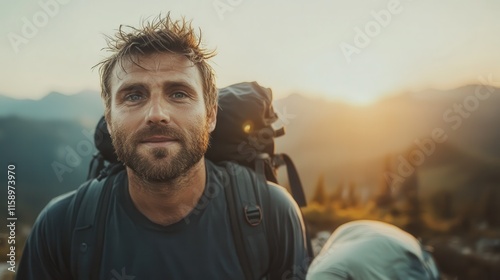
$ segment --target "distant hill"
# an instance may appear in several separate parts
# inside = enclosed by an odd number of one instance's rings
[[[431,137],[434,129],[438,128],[443,130],[447,136],[447,141],[468,153],[483,157],[500,158],[500,101],[500,89],[496,88],[487,100],[479,101],[476,111],[467,112],[467,118],[461,117],[461,125],[454,130],[459,114],[454,111],[454,105],[462,106],[473,98],[477,85],[471,85],[447,91],[429,90],[419,93],[408,93],[392,96],[366,107],[358,107],[336,102],[307,98],[300,95],[293,95],[275,102],[276,109],[285,111],[291,116],[288,121],[287,134],[277,141],[277,150],[289,153],[295,161],[306,185],[313,186],[320,175],[324,174],[327,185],[332,186],[352,180],[368,186],[377,181],[382,170],[384,158],[389,154],[403,154],[417,139],[421,140]],[[448,119],[442,116],[447,113]],[[453,121],[447,120],[452,117]]]
[[[39,120],[73,120],[85,125],[95,124],[99,117],[103,114],[104,109],[99,93],[95,91],[83,91],[73,95],[67,95],[56,92],[51,92],[40,100],[22,99],[15,99],[0,95],[0,117],[4,117],[15,116]]]
[[[431,154],[425,155],[422,161],[417,163],[412,158],[412,154],[423,150],[415,144],[399,155],[390,155],[391,166],[390,171],[396,174],[402,174],[397,170],[402,164],[402,160],[399,156],[403,156],[414,170],[419,183],[419,192],[422,197],[427,197],[438,192],[447,191],[453,193],[462,200],[468,200],[469,204],[474,203],[481,194],[482,189],[494,186],[500,188],[500,158],[482,155],[465,150],[450,142],[444,142],[436,145]]]

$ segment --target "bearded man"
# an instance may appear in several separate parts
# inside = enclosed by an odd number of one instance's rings
[[[72,214],[77,192],[73,192],[54,199],[40,214],[27,241],[17,275],[17,279],[89,279],[87,270],[97,270],[96,279],[246,279],[234,242],[235,237],[231,229],[228,204],[224,195],[210,195],[223,187],[222,168],[204,158],[210,136],[216,125],[217,105],[217,90],[213,71],[207,61],[215,54],[202,48],[200,38],[186,20],[173,21],[169,15],[145,23],[141,28],[121,27],[115,37],[108,41],[110,56],[100,63],[102,96],[105,106],[105,117],[117,157],[125,168],[114,177],[103,220],[97,225],[105,228],[102,238],[102,253],[95,267],[79,260],[81,256],[95,249],[95,242],[83,243],[77,250],[71,245],[75,240],[75,222]],[[265,216],[272,228],[268,229],[270,255],[266,257],[259,271],[252,271],[256,279],[289,279],[304,276],[304,263],[307,258],[303,223],[297,205],[282,187],[269,183],[269,195],[274,207]],[[263,260],[246,260],[252,262],[260,262]]]

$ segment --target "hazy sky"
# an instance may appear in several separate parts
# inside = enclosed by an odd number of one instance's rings
[[[59,91],[70,94],[86,89],[99,90],[99,72],[90,68],[107,54],[100,49],[105,46],[103,34],[112,34],[120,24],[138,25],[141,19],[170,11],[174,17],[183,15],[194,20],[193,24],[202,29],[206,46],[218,49],[218,54],[213,60],[219,87],[242,81],[256,80],[261,84],[272,88],[278,97],[296,92],[359,103],[366,103],[383,95],[426,88],[451,88],[467,83],[477,83],[479,76],[492,76],[500,82],[500,0],[442,0],[373,0],[359,1],[320,0],[316,1],[240,0],[153,1],[112,0],[108,1],[86,0],[20,0],[16,1],[3,1],[0,11],[0,51],[2,55],[0,93],[17,98],[39,98],[51,91]]]

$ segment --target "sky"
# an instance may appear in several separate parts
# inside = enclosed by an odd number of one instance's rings
[[[448,89],[479,82],[478,77],[492,76],[495,81],[500,81],[500,1],[492,0],[379,0],[341,1],[337,0],[297,1],[261,0],[145,0],[141,1],[123,0],[20,0],[2,2],[0,12],[0,37],[1,68],[0,94],[17,98],[39,99],[51,91],[74,94],[84,90],[99,90],[99,73],[91,67],[107,55],[102,49],[105,45],[104,34],[112,35],[120,24],[138,26],[142,20],[170,11],[174,18],[184,17],[193,20],[193,26],[201,29],[205,46],[216,49],[218,54],[211,62],[216,72],[219,87],[243,81],[257,81],[262,85],[272,88],[276,98],[296,93],[359,104],[367,104],[385,96],[405,92],[416,92],[429,88]]]

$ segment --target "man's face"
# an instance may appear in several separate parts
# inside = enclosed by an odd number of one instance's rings
[[[107,120],[109,129],[118,158],[138,176],[146,181],[155,182],[163,182],[170,181],[183,174],[201,160],[207,149],[209,140],[209,133],[215,128],[216,108],[211,108],[212,112],[208,118],[203,95],[203,90],[201,76],[197,67],[190,62],[186,57],[174,54],[153,54],[139,57],[139,67],[127,60],[123,61],[123,70],[119,63],[115,67],[111,82],[111,97],[110,114]]]

